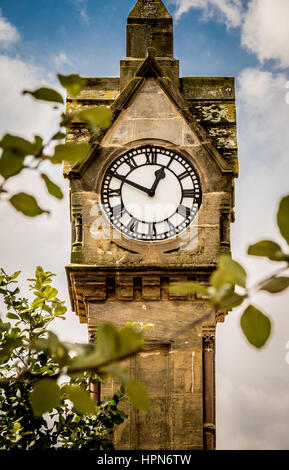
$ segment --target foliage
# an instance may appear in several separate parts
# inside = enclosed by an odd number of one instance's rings
[[[249,255],[266,258],[279,264],[279,270],[265,279],[258,282],[252,287],[247,287],[247,273],[243,267],[226,254],[220,257],[217,268],[211,276],[209,286],[195,282],[178,283],[172,286],[172,291],[183,294],[190,293],[200,293],[207,296],[215,310],[229,310],[246,302],[248,304],[243,313],[240,321],[242,329],[248,341],[257,348],[260,348],[266,344],[271,332],[271,322],[268,316],[251,304],[251,299],[254,294],[260,291],[264,291],[271,294],[275,294],[285,291],[289,286],[289,276],[280,276],[281,273],[288,271],[289,267],[289,253],[284,253],[280,245],[273,241],[269,240],[263,240],[249,246],[248,251]],[[281,199],[277,214],[277,222],[280,233],[289,246],[289,195]]]
[[[86,123],[94,136],[99,134],[100,130],[110,127],[112,120],[112,113],[110,107],[104,105],[70,113],[62,112],[56,133],[45,142],[41,136],[35,135],[33,142],[15,135],[7,134],[3,136],[0,145],[2,152],[0,160],[0,196],[5,197],[16,210],[29,217],[34,217],[49,212],[40,207],[34,196],[24,193],[10,194],[7,188],[7,182],[13,177],[28,169],[38,173],[49,194],[58,199],[63,199],[63,194],[59,186],[52,181],[44,172],[40,172],[40,167],[46,162],[55,165],[65,162],[78,163],[88,156],[90,149],[90,145],[85,143],[60,143],[65,137],[64,131],[70,127],[73,122],[77,120]],[[35,99],[52,103],[56,109],[64,104],[64,99],[58,91],[48,88],[40,88],[34,91],[24,90],[22,94],[28,94]],[[68,76],[58,75],[58,80],[72,98],[79,94],[86,85],[87,80],[77,75],[73,74]],[[50,155],[51,146],[54,153]]]
[[[56,318],[64,319],[66,308],[63,302],[58,299],[56,290],[52,285],[53,274],[37,267],[34,278],[28,280],[34,296],[32,302],[18,296],[20,292],[17,282],[19,271],[10,276],[0,270],[0,292],[7,310],[6,319],[0,319],[0,449],[46,450],[55,446],[73,449],[94,449],[98,441],[103,449],[112,448],[113,427],[124,421],[126,416],[119,408],[119,403],[128,396],[132,403],[140,408],[148,410],[149,405],[148,398],[142,386],[127,376],[125,371],[116,363],[135,354],[143,347],[142,330],[133,325],[128,324],[118,330],[110,324],[104,324],[98,330],[95,343],[83,344],[75,344],[63,342],[52,332],[47,329]],[[91,384],[95,385],[109,375],[117,377],[123,385],[113,397],[100,402],[92,399]]]

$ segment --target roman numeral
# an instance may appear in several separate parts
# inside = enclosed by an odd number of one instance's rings
[[[157,153],[155,151],[151,150],[146,150],[145,157],[146,155],[146,164],[156,164],[157,162]]]
[[[116,218],[120,218],[122,216],[124,209],[124,208],[123,204],[120,204],[112,208],[113,214],[114,217]]]
[[[174,224],[168,220],[167,221],[168,227],[168,231],[174,231],[175,233],[176,228]]]
[[[118,175],[120,176],[122,176],[117,173],[117,171],[115,171],[109,170],[107,174],[112,177],[116,177],[116,179]]]
[[[108,197],[121,196],[121,190],[120,188],[118,189],[108,189]]]
[[[170,168],[169,167],[173,161],[174,160],[174,156],[173,158],[172,156],[169,162],[166,167],[166,168]]]
[[[183,205],[180,205],[177,210],[177,213],[184,217],[185,218],[189,218],[191,213],[191,212],[190,208],[187,207]]]
[[[152,237],[156,235],[156,224],[154,223],[148,223],[148,233],[149,237]]]
[[[187,171],[185,171],[179,175],[177,175],[178,179],[181,180],[189,176],[189,172]]]
[[[183,198],[193,198],[195,197],[195,193],[194,189],[186,189],[184,190],[183,191]]]
[[[132,170],[137,167],[137,163],[135,161],[133,157],[130,157],[126,159],[125,163],[128,165],[129,165],[130,169]]]
[[[135,218],[133,217],[130,221],[126,227],[130,232],[137,232],[138,227],[139,223],[139,221]]]

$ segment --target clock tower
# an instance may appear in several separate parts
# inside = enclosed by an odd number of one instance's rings
[[[138,0],[128,18],[126,57],[120,61],[120,78],[88,78],[87,84],[76,100],[67,96],[67,110],[105,104],[112,107],[114,119],[110,128],[95,139],[83,122],[75,122],[67,137],[67,142],[91,142],[91,152],[87,159],[79,164],[65,167],[65,176],[70,179],[71,197],[72,251],[67,274],[72,307],[82,323],[87,323],[91,340],[99,323],[110,322],[122,327],[127,321],[155,325],[145,333],[146,344],[143,351],[127,363],[131,375],[145,384],[151,400],[151,412],[144,413],[127,404],[128,420],[116,429],[115,449],[214,449],[216,429],[215,418],[215,335],[217,322],[224,320],[225,312],[213,313],[205,295],[189,295],[169,288],[177,282],[192,280],[207,284],[220,254],[230,252],[230,225],[234,217],[234,179],[237,175],[237,158],[234,79],[226,77],[179,77],[179,61],[173,56],[173,21],[162,0]],[[102,386],[102,396],[109,396],[120,385],[112,380]]]

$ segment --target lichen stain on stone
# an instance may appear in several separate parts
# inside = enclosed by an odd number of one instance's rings
[[[213,139],[216,143],[217,147],[226,148],[236,148],[237,144],[235,130],[231,129],[212,128],[207,130],[209,134]]]
[[[71,102],[67,102],[67,112],[71,112],[80,111],[84,109],[95,108],[95,105],[91,104],[84,104],[78,101],[73,101]]]
[[[198,113],[199,116],[198,121],[209,121],[215,124],[219,123],[223,120],[230,122],[235,122],[235,109],[226,105],[219,104],[219,105],[212,104],[207,106],[201,105],[195,105],[195,109]]]

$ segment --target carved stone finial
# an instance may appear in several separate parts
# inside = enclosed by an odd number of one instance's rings
[[[138,0],[138,1],[131,12],[128,18],[171,18],[171,16],[162,1],[163,0]]]

